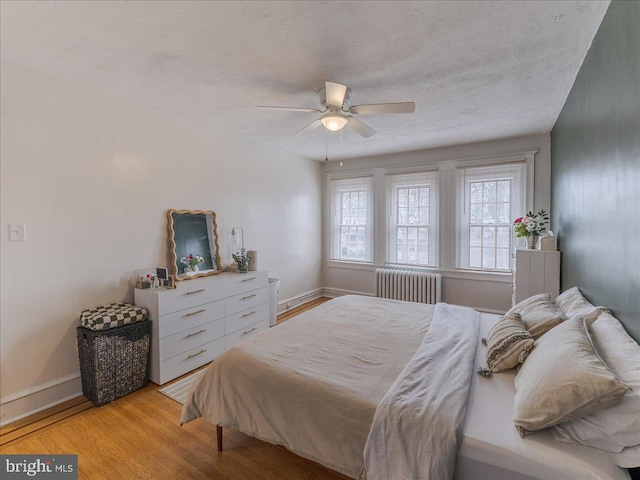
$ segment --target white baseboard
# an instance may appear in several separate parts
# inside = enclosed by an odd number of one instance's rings
[[[32,415],[82,395],[82,386],[79,372],[59,379],[45,383],[29,389],[10,395],[4,397],[0,399],[0,426],[4,426]]]
[[[360,292],[341,289],[331,288],[324,288],[323,291],[324,296],[332,298],[335,298],[346,295],[354,295],[371,296],[375,295],[371,293]]]
[[[297,306],[322,297],[334,298],[345,295],[357,295],[372,296],[372,294],[341,289],[327,288],[319,288],[278,302],[278,314],[282,313]]]
[[[294,307],[302,304],[322,297],[324,289],[322,288],[318,288],[311,291],[280,301],[279,301],[277,310],[278,314],[285,312]]]

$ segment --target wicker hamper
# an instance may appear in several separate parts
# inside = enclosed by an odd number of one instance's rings
[[[83,393],[93,404],[100,406],[140,389],[148,383],[150,362],[151,320],[144,320],[118,327],[102,330],[93,330],[83,326],[77,327],[77,338]]]

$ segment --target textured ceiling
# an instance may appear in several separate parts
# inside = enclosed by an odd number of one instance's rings
[[[206,123],[225,133],[246,136],[263,143],[316,159],[324,159],[327,140],[330,160],[414,150],[551,131],[608,6],[609,1],[434,1],[408,2],[362,1],[154,2],[61,1],[29,2],[0,1],[1,59],[104,93],[160,108]],[[317,93],[327,80],[346,84],[352,89],[351,104],[415,101],[415,114],[363,115],[359,118],[379,133],[365,140],[349,129],[326,136],[323,127],[302,138],[291,136],[316,118],[316,114],[256,109],[257,104],[320,108]]]

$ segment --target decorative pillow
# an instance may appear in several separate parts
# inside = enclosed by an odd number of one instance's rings
[[[563,313],[551,300],[551,296],[548,292],[527,298],[510,309],[505,316],[509,316],[513,313],[520,313],[523,321],[527,329],[534,339],[537,339],[567,318]]]
[[[640,447],[640,346],[628,334],[620,322],[610,313],[604,312],[589,327],[595,348],[607,364],[621,380],[625,382],[632,390],[627,391],[618,404],[598,411],[583,418],[555,426],[552,431],[557,440],[568,443],[578,443],[617,454],[630,447]],[[640,467],[640,454],[636,460]]]
[[[567,318],[578,317],[582,317],[592,321],[596,319],[600,313],[606,311],[606,308],[602,307],[597,307],[592,304],[585,298],[577,287],[572,287],[559,295],[554,301],[554,302],[566,316]]]
[[[538,340],[528,359],[522,366],[515,378],[514,423],[521,436],[565,422],[584,417],[600,409],[616,404],[629,389],[627,385],[619,380],[596,353],[589,337],[585,320],[581,318],[572,318],[554,328]]]
[[[486,338],[488,349],[486,358],[489,369],[494,372],[499,372],[516,367],[519,363],[523,363],[530,351],[533,347],[534,341],[531,335],[526,329],[519,313],[512,313],[512,314],[501,318],[490,330]]]

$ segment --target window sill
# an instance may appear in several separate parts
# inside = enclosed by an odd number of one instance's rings
[[[433,272],[438,272],[442,274],[443,278],[452,278],[470,280],[476,280],[506,283],[512,283],[513,276],[511,272],[485,272],[472,270],[454,269],[440,269],[429,267],[423,267],[399,265],[390,264],[376,265],[372,263],[361,263],[342,261],[330,260],[326,262],[326,268],[336,268],[374,272],[378,268],[396,268],[402,270]]]
[[[369,262],[354,262],[335,260],[328,260],[327,263],[327,267],[332,268],[339,268],[359,270],[368,270],[373,271],[379,267]]]

